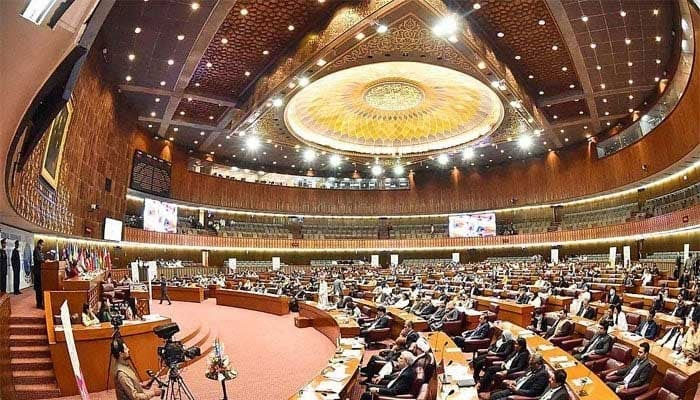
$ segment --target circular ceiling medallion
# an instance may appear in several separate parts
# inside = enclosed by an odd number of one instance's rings
[[[414,62],[384,62],[354,67],[329,74],[303,88],[292,97],[284,111],[285,124],[291,133],[304,142],[345,152],[378,156],[391,156],[433,152],[465,144],[493,132],[504,119],[504,107],[497,94],[488,86],[477,79],[464,73],[436,65]]]

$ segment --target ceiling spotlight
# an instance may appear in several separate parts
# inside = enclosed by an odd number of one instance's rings
[[[629,38],[625,38],[625,43],[626,45],[630,45],[631,43],[631,39]]]
[[[658,9],[654,9],[653,11],[653,15],[659,15],[659,11]]]
[[[240,14],[244,16],[248,15],[248,10],[246,8],[242,8],[240,11]]]
[[[539,95],[544,95],[544,91],[539,91],[539,93],[538,91]]]
[[[207,68],[210,68],[214,65],[210,62],[207,62],[206,65]]]
[[[161,99],[158,97],[156,97],[155,100],[155,102],[160,102]]]
[[[502,38],[506,35],[502,32],[498,32],[497,35],[497,37]]]
[[[161,86],[165,86],[166,84],[166,82],[165,81],[161,81],[160,84]]]
[[[366,37],[364,33],[360,32],[354,37],[358,40],[362,40]]]
[[[276,98],[272,100],[272,105],[276,107],[279,107],[283,105],[283,100],[280,98]]]
[[[625,11],[623,10],[620,11],[620,16],[623,17],[625,17],[627,15]]]
[[[553,51],[557,51],[558,50],[558,46],[557,45],[553,45],[552,48]]]
[[[311,149],[306,149],[303,154],[303,157],[304,161],[309,162],[313,161],[316,157],[316,152]]]
[[[629,67],[633,66],[633,62],[629,61],[627,63],[628,68]]]
[[[525,135],[521,135],[518,139],[518,144],[522,149],[526,149],[530,148],[533,143],[533,140],[531,136],[527,135],[523,134]]]
[[[308,77],[302,77],[298,79],[299,85],[303,87],[307,86],[310,82]]]
[[[179,34],[177,37],[178,40],[180,41],[184,40],[185,36],[183,34]]]
[[[316,65],[320,67],[324,66],[327,62],[323,59],[319,59],[316,63]]]
[[[635,82],[631,79],[629,81],[628,79],[628,84],[631,85]]]
[[[265,50],[261,53],[264,55],[268,55],[269,53],[269,51],[267,50]]]
[[[596,70],[600,70],[599,71],[602,69],[602,66],[600,65],[596,65]]]
[[[288,28],[289,31],[292,31],[296,28],[292,25],[289,25]]]
[[[393,168],[393,171],[394,175],[399,176],[404,174],[405,170],[403,166],[402,165],[397,163]]]
[[[135,59],[135,55],[133,54],[129,54],[128,56],[128,60],[131,61],[133,61]]]
[[[335,154],[332,154],[329,158],[329,164],[333,167],[337,167],[341,164],[342,160],[342,159],[339,155]]]
[[[153,110],[151,113],[150,111],[150,116],[153,117],[157,116],[156,115],[156,114]]]
[[[260,141],[258,137],[250,135],[246,140],[246,146],[248,150],[253,151],[257,150],[258,149],[260,145]]]
[[[440,154],[437,158],[438,163],[441,165],[445,165],[449,162],[449,158],[447,154]]]
[[[245,71],[244,74],[246,77],[250,76],[251,73],[249,71]]]
[[[129,75],[128,74],[125,78],[126,81],[128,82],[132,80],[132,77]]]
[[[378,164],[374,164],[371,168],[371,171],[372,175],[377,176],[381,175],[383,172],[383,171],[382,167]]]
[[[187,101],[190,102],[194,99],[191,97],[187,97]]]
[[[226,44],[228,43],[228,39],[226,38],[222,38],[221,41],[222,44]]]
[[[453,35],[458,29],[458,21],[456,16],[454,14],[443,17],[432,29],[434,34],[441,37]]]
[[[152,124],[148,124],[148,128],[152,128],[154,126]]]
[[[191,5],[192,10],[198,10],[200,7],[199,3],[195,2],[194,1]]]
[[[584,22],[588,22],[588,17],[584,15],[584,16],[581,17],[581,20]]]
[[[473,8],[473,9],[477,10],[481,8],[481,7],[480,3],[474,3]]]
[[[200,136],[204,136],[205,135],[205,131],[200,131]]]
[[[574,89],[575,88],[575,84],[570,84],[569,87],[570,89]]]
[[[182,116],[186,115],[185,114],[185,111],[181,111],[178,113]]]
[[[565,72],[568,71],[568,68],[565,66],[560,69]]]
[[[520,101],[516,100],[512,100],[514,101],[510,101],[510,106],[517,109],[522,107]]]
[[[656,42],[660,42],[661,40],[661,36],[656,36],[655,39]]]
[[[473,148],[467,148],[462,151],[462,155],[463,159],[471,159],[473,158],[475,153],[474,152]]]
[[[135,27],[134,32],[134,33],[138,34],[141,33],[142,29],[139,27]]]
[[[172,65],[174,64],[174,60],[173,59],[169,59],[167,62],[168,65]]]
[[[591,43],[590,45],[591,49],[595,49],[597,46],[597,44],[595,43]]]
[[[378,33],[382,34],[387,32],[388,31],[388,27],[387,26],[383,24],[379,24],[376,29],[377,33]]]
[[[657,59],[655,60],[656,64],[661,64],[661,59]]]
[[[542,26],[546,24],[546,21],[541,19],[538,22],[539,25]]]
[[[477,65],[478,68],[481,69],[485,69],[486,67],[486,65],[484,61],[479,61]]]

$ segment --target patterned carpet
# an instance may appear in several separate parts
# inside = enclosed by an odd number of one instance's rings
[[[227,383],[229,399],[263,400],[286,399],[319,373],[334,352],[334,344],[313,328],[298,329],[294,326],[293,315],[279,316],[229,307],[217,306],[214,299],[208,299],[202,304],[179,302],[173,302],[173,306],[153,304],[153,312],[169,317],[180,325],[181,332],[190,332],[199,324],[212,328],[210,343],[217,335],[225,346],[225,351],[238,372],[238,378]],[[203,377],[207,362],[206,357],[183,369],[183,377],[197,400],[217,400],[222,397],[220,384]],[[27,289],[23,295],[15,298],[12,304],[13,315],[36,314],[32,309],[34,303],[32,290]],[[89,394],[92,400],[114,400],[114,390]],[[79,400],[78,395],[61,399]]]

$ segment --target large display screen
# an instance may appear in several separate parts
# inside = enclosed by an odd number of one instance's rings
[[[143,226],[145,230],[168,233],[177,233],[177,206],[174,204],[166,203],[151,199],[145,199],[144,204],[144,214],[143,212],[144,222]]]
[[[494,213],[482,213],[480,214],[465,214],[449,216],[449,237],[475,237],[496,236],[496,219]]]
[[[122,229],[123,225],[122,221],[110,218],[105,218],[104,225],[103,239],[113,241],[122,241]]]

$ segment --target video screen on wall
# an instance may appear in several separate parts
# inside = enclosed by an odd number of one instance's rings
[[[123,225],[122,221],[106,217],[104,222],[104,226],[103,239],[113,241],[122,241],[122,231]]]
[[[452,216],[449,217],[449,237],[475,237],[496,236],[496,218],[494,213],[482,213],[480,214],[464,214]]]
[[[144,229],[150,231],[169,233],[177,233],[177,205],[150,199],[145,199],[144,204]]]

